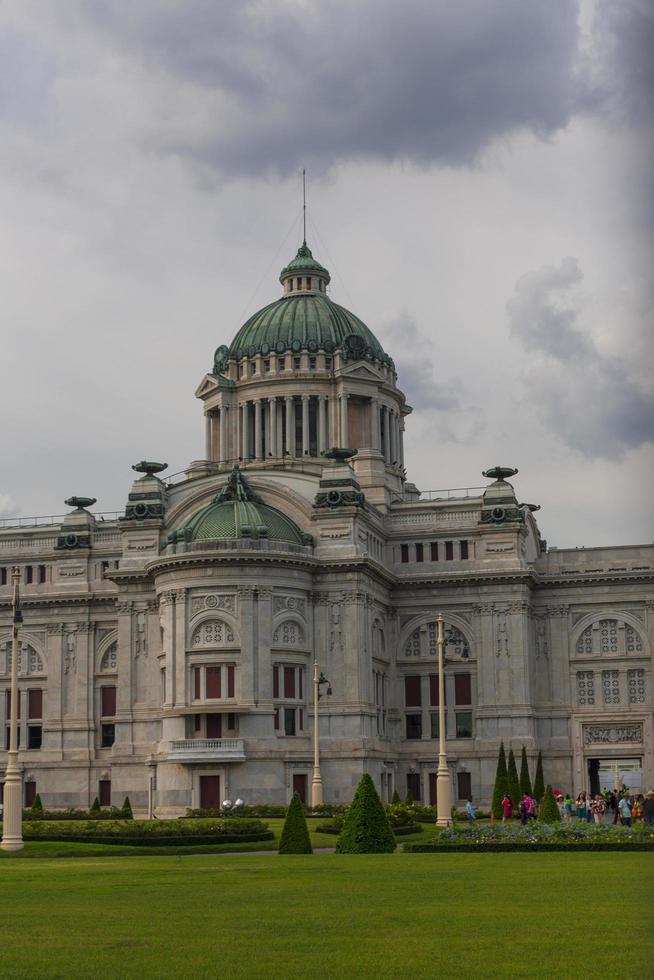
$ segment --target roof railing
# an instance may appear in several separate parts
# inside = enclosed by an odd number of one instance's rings
[[[44,527],[61,525],[66,517],[70,516],[71,511],[66,514],[30,517],[24,517],[4,518],[0,519],[0,529],[39,527]],[[120,511],[114,511],[112,512],[90,512],[98,523],[109,523],[119,520],[124,513]]]
[[[428,501],[459,499],[466,499],[479,497],[487,488],[487,486],[478,486],[480,487],[453,488],[401,493],[397,492],[393,492],[394,502],[409,502],[422,503]]]

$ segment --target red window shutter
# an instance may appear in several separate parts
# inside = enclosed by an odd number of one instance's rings
[[[101,717],[113,717],[116,713],[116,687],[101,687]]]
[[[471,692],[471,675],[467,673],[459,673],[454,676],[455,684],[455,705],[469,705],[472,703]]]
[[[218,665],[211,665],[206,667],[206,695],[207,699],[216,699],[221,698],[221,667]]]
[[[453,560],[454,557],[453,542],[448,540],[445,544],[445,556],[446,560]]]
[[[99,802],[102,807],[109,807],[111,804],[111,780],[99,780]]]
[[[28,719],[41,719],[42,717],[43,693],[41,689],[30,689],[28,692]]]
[[[194,692],[194,699],[197,700],[201,698],[201,669],[198,667],[194,667],[193,670]]]
[[[284,698],[296,698],[295,689],[295,667],[284,666]]]
[[[228,665],[227,670],[227,694],[228,698],[234,698],[235,694],[235,670],[234,665]]]
[[[273,697],[278,699],[279,695],[279,667],[276,663],[273,667]]]
[[[408,707],[419,707],[421,704],[421,677],[418,675],[406,675],[404,679],[405,685],[405,705]]]
[[[409,549],[407,544],[401,544],[400,548],[401,552],[401,563],[408,563],[409,559]]]
[[[27,781],[25,784],[25,807],[31,807],[35,800],[36,794],[36,781]]]
[[[222,737],[222,716],[219,714],[208,714],[206,717],[206,732],[207,738],[213,738],[218,739]]]
[[[468,540],[463,540],[465,541],[460,541],[460,556],[462,560],[467,560],[469,557]]]
[[[304,672],[303,668],[298,668],[298,695],[299,699],[303,699],[303,676]]]
[[[423,544],[419,543],[415,545],[416,553],[416,562],[423,562],[424,558],[424,548]]]
[[[439,677],[435,674],[429,675],[430,687],[430,706],[438,706],[439,702]]]
[[[431,542],[430,547],[430,555],[431,561],[438,561],[438,542]]]

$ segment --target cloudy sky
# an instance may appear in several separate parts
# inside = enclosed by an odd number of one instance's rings
[[[332,297],[365,320],[394,357],[413,412],[407,427],[409,476],[423,489],[478,486],[481,470],[495,464],[518,466],[518,497],[542,505],[538,523],[550,544],[561,546],[651,542],[654,413],[652,346],[651,108],[654,18],[649,0],[456,0],[135,0],[6,0],[0,7],[0,281],[2,345],[0,510],[4,516],[61,513],[67,494],[91,494],[104,511],[122,508],[132,478],[130,465],[143,457],[166,460],[172,473],[203,454],[201,404],[192,397],[219,344],[228,342],[248,315],[279,295],[278,273],[301,240],[300,168],[309,172],[309,244],[332,273]]]

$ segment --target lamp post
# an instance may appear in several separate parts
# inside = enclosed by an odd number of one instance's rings
[[[327,684],[327,694],[331,694],[331,688],[328,681],[318,667],[318,662],[314,660],[313,672],[314,714],[313,737],[313,750],[314,756],[311,787],[311,807],[313,808],[323,803],[323,786],[320,768],[319,749],[319,701],[321,696],[320,689],[322,685]]]
[[[3,850],[14,851],[24,848],[22,833],[22,780],[18,761],[18,632],[23,620],[19,597],[20,569],[12,568],[12,601],[13,617],[12,630],[12,654],[10,704],[10,738],[4,789],[3,837],[0,846]]]
[[[437,635],[438,661],[439,701],[439,758],[437,774],[437,825],[447,827],[451,826],[451,789],[449,769],[447,763],[445,717],[444,661],[443,655],[444,643],[444,619],[440,613],[437,619],[438,630]]]

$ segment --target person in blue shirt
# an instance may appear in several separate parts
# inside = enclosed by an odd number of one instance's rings
[[[476,809],[473,803],[472,798],[469,798],[466,804],[466,813],[469,824],[476,820]]]
[[[623,825],[627,826],[631,826],[632,820],[632,811],[629,797],[625,795],[620,800],[618,804],[618,810],[622,819]]]

